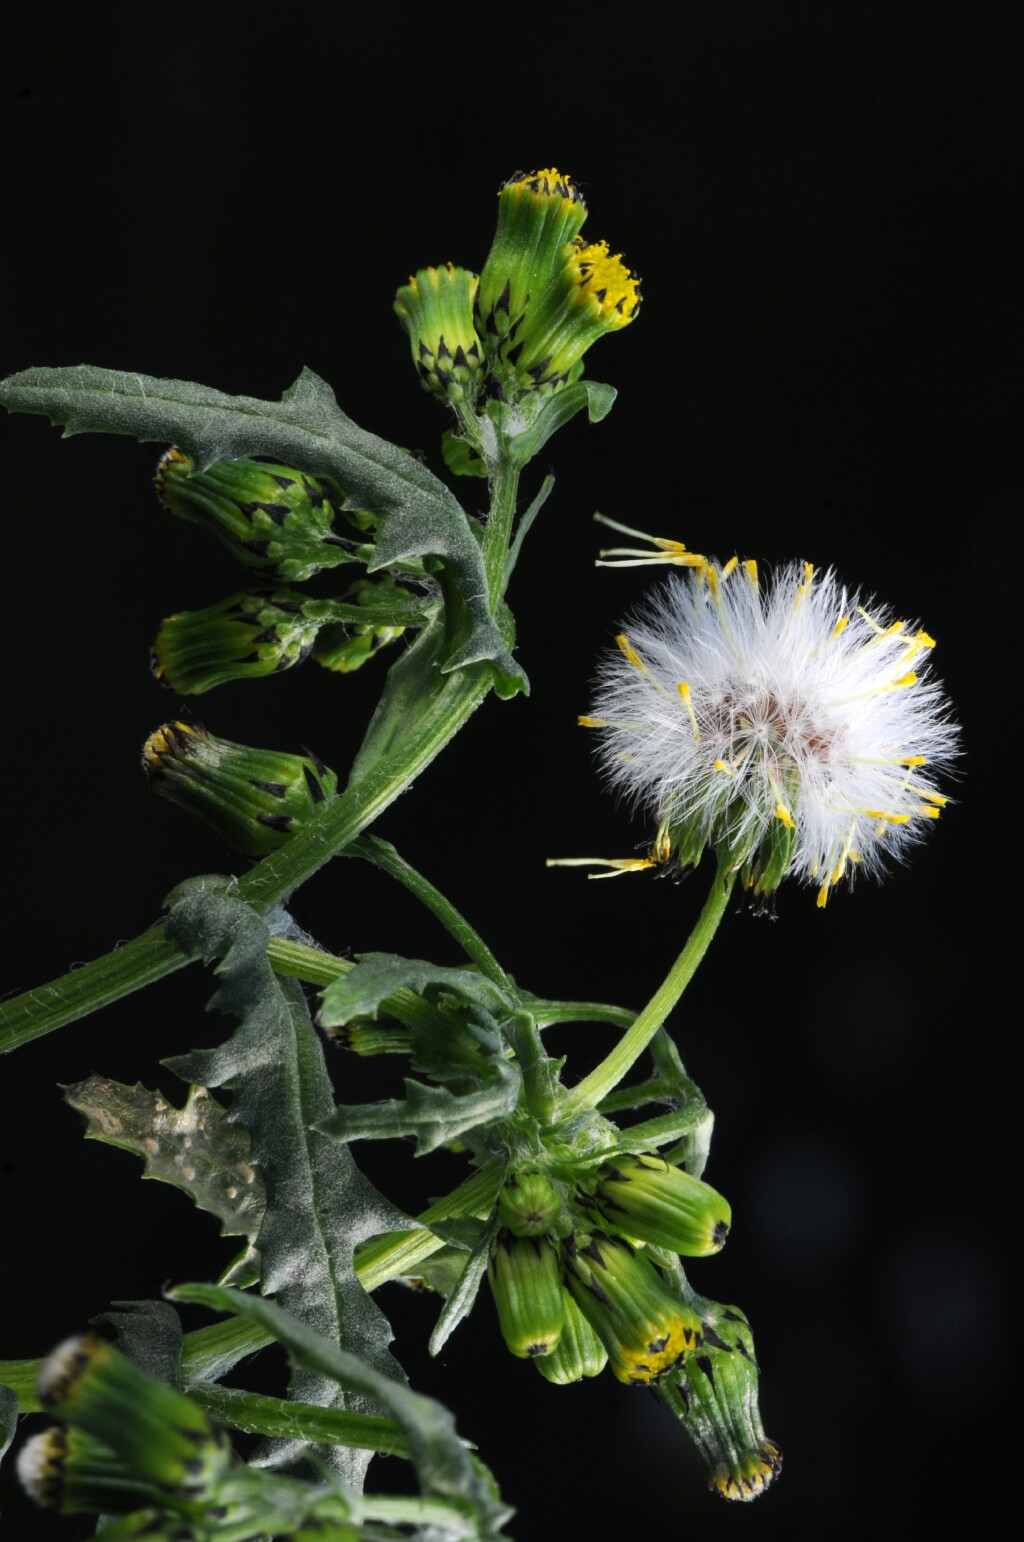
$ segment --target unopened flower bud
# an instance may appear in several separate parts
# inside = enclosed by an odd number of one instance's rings
[[[412,1030],[397,1022],[367,1018],[356,1018],[345,1024],[324,1029],[325,1035],[337,1046],[364,1057],[388,1053],[412,1054],[417,1040]]]
[[[548,1180],[540,1173],[513,1173],[499,1193],[499,1209],[502,1222],[515,1236],[538,1236],[548,1232],[559,1215],[561,1208],[560,1196]]]
[[[318,815],[321,806],[336,796],[337,775],[311,754],[301,756],[251,747],[215,737],[199,725],[178,721],[166,723],[147,738],[141,760],[155,793],[193,812],[215,829],[233,849],[254,858],[268,854]]]
[[[112,1450],[135,1480],[156,1485],[166,1496],[189,1501],[199,1500],[225,1470],[230,1454],[221,1433],[213,1426],[205,1413],[187,1397],[144,1373],[114,1347],[90,1334],[65,1340],[43,1363],[36,1387],[43,1406]]]
[[[17,1471],[23,1488],[39,1507],[65,1513],[117,1511],[134,1509],[154,1499],[153,1487],[138,1482],[111,1449],[79,1429],[62,1426],[53,1426],[30,1438],[18,1454]]]
[[[727,1238],[731,1222],[731,1206],[714,1188],[658,1157],[646,1155],[625,1155],[614,1158],[599,1170],[597,1185],[587,1200],[605,1223],[624,1235],[687,1256],[705,1256],[718,1252]]]
[[[568,1267],[567,1282],[574,1299],[607,1348],[612,1372],[625,1383],[648,1384],[678,1365],[702,1343],[701,1318],[672,1293],[653,1264],[624,1240],[596,1232],[574,1234],[565,1245]]]
[[[229,680],[264,676],[293,667],[308,657],[322,622],[304,614],[304,595],[293,590],[243,592],[200,611],[176,613],[165,619],[153,647],[153,671],[157,678],[180,694],[199,694]]]
[[[565,1314],[561,1266],[556,1248],[545,1237],[518,1237],[503,1229],[493,1245],[488,1265],[488,1276],[505,1342],[514,1355],[525,1358],[550,1355],[559,1341]]]
[[[290,583],[304,580],[321,570],[356,560],[354,544],[336,529],[336,512],[344,498],[327,481],[286,466],[249,460],[216,461],[200,473],[192,459],[174,446],[159,461],[155,483],[160,500],[174,514],[209,528],[243,565],[274,573]]]
[[[605,240],[589,245],[579,236],[565,250],[563,260],[540,294],[531,299],[514,340],[501,349],[501,364],[496,372],[519,390],[555,390],[581,375],[583,355],[604,333],[619,330],[633,321],[640,304],[640,284],[618,255],[611,254]]]
[[[702,1456],[710,1489],[729,1500],[750,1501],[765,1491],[782,1469],[782,1455],[777,1445],[765,1436],[758,1403],[758,1370],[749,1323],[737,1308],[704,1302],[705,1342],[699,1354],[688,1357],[677,1381],[663,1384],[658,1392],[683,1425]]]
[[[530,173],[518,172],[499,188],[498,224],[492,246],[481,273],[477,301],[478,328],[492,359],[501,358],[516,342],[529,303],[543,291],[553,273],[562,266],[565,249],[582,228],[588,210],[574,183],[553,167]]]
[[[413,359],[424,389],[444,399],[454,401],[473,400],[487,373],[482,348],[474,326],[473,309],[479,280],[475,274],[450,264],[441,267],[420,269],[397,293],[394,309],[410,339]]]
[[[569,1292],[564,1290],[565,1316],[562,1331],[553,1353],[535,1360],[537,1367],[547,1380],[557,1385],[566,1385],[600,1374],[608,1362],[608,1354],[601,1340],[597,1335]]]

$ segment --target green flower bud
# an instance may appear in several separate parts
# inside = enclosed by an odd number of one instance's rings
[[[680,1420],[702,1455],[710,1488],[728,1500],[750,1501],[764,1492],[782,1469],[782,1453],[764,1434],[758,1402],[758,1370],[749,1323],[737,1308],[704,1302],[705,1342],[700,1353],[687,1358],[678,1381],[661,1385],[659,1394]]]
[[[612,1371],[620,1381],[647,1385],[679,1364],[703,1342],[700,1317],[672,1293],[653,1264],[624,1240],[596,1232],[575,1234],[564,1244],[568,1263],[567,1286],[581,1310],[607,1348]]]
[[[53,1426],[31,1438],[19,1452],[17,1470],[23,1488],[39,1507],[67,1514],[84,1512],[103,1513],[135,1509],[155,1497],[151,1486],[139,1483],[109,1447],[95,1440],[80,1429]]]
[[[474,400],[486,374],[483,351],[474,326],[474,302],[479,281],[475,274],[448,263],[443,268],[422,268],[397,293],[394,309],[410,339],[413,360],[425,390],[450,401]]]
[[[152,667],[156,677],[182,695],[202,693],[229,680],[264,676],[290,668],[307,658],[322,622],[304,614],[304,596],[287,589],[264,592],[242,592],[204,610],[177,613],[165,619],[154,645]]]
[[[518,392],[540,389],[551,392],[580,377],[583,355],[600,336],[628,325],[634,319],[640,304],[640,282],[623,263],[619,255],[610,254],[607,241],[588,244],[579,236],[566,247],[561,264],[538,296],[531,299],[515,337],[502,346],[497,373],[507,388]]]
[[[325,1036],[340,1047],[351,1051],[362,1057],[388,1053],[412,1054],[417,1041],[412,1030],[397,1022],[364,1018],[357,1018],[345,1024],[324,1029]]]
[[[712,1187],[654,1155],[625,1155],[611,1159],[599,1172],[597,1186],[583,1203],[596,1210],[602,1221],[624,1235],[685,1256],[705,1256],[718,1252],[727,1238],[731,1222],[731,1210],[727,1201]]]
[[[510,1351],[519,1357],[549,1356],[559,1342],[565,1311],[560,1262],[556,1248],[544,1237],[518,1237],[502,1230],[493,1245],[488,1265],[488,1277],[498,1314],[501,1330]]]
[[[514,1173],[509,1177],[499,1194],[499,1210],[502,1223],[516,1236],[539,1236],[549,1231],[561,1212],[561,1198],[551,1184],[541,1173]]]
[[[257,858],[279,847],[298,829],[309,823],[336,793],[337,775],[311,754],[301,756],[254,748],[215,737],[200,726],[178,721],[166,723],[147,738],[141,761],[155,793],[196,814],[215,829],[233,849]]]
[[[498,224],[492,246],[481,273],[476,300],[477,327],[492,361],[500,363],[517,343],[527,308],[544,290],[552,275],[563,265],[565,248],[577,235],[586,219],[587,208],[576,186],[553,167],[530,173],[518,172],[499,188]]]
[[[567,1385],[600,1374],[608,1362],[608,1354],[603,1344],[569,1292],[564,1290],[565,1319],[557,1345],[550,1355],[536,1359],[537,1368],[548,1381],[560,1385]]]
[[[59,1414],[61,1419],[107,1446],[122,1461],[134,1479],[157,1486],[169,1501],[199,1502],[224,1472],[230,1458],[226,1443],[203,1411],[183,1394],[148,1376],[111,1345],[90,1334],[65,1340],[43,1363],[36,1386],[42,1406]]]
[[[319,571],[358,559],[352,544],[335,531],[336,511],[345,500],[328,482],[286,466],[249,460],[217,461],[200,473],[192,459],[175,446],[166,452],[158,464],[155,483],[159,499],[172,513],[211,529],[236,558],[248,567],[269,571],[290,582],[303,581]]]

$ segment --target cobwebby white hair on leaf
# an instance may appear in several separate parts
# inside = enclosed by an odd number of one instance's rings
[[[946,699],[927,662],[935,639],[848,591],[831,570],[818,576],[810,564],[787,564],[762,585],[755,563],[733,559],[722,568],[704,563],[663,583],[617,638],[618,650],[601,663],[593,712],[580,722],[601,730],[600,759],[612,785],[659,820],[653,859],[694,861],[711,844],[762,893],[773,888],[787,872],[818,885],[818,905],[824,905],[830,888],[858,865],[875,873],[918,838],[947,802],[933,779],[956,755],[958,734]]]

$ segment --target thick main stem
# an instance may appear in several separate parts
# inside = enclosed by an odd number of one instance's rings
[[[503,595],[506,581],[506,565],[516,505],[520,468],[512,464],[506,453],[501,453],[491,477],[491,502],[484,538],[484,561],[491,607],[495,607]]]
[[[321,811],[321,816],[240,879],[236,893],[261,911],[273,906],[341,850],[407,788],[468,719],[491,688],[488,670],[473,667],[448,677],[426,713],[377,766]],[[184,966],[190,959],[157,925],[121,947],[84,966],[0,1005],[0,1054],[96,1010]]]
[[[726,871],[719,867],[709,895],[686,944],[663,982],[612,1052],[568,1094],[559,1111],[562,1118],[569,1117],[585,1109],[595,1107],[620,1081],[648,1045],[678,1001],[700,963],[725,912],[735,880],[735,871]]]

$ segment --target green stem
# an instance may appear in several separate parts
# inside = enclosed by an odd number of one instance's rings
[[[521,1072],[526,1107],[542,1126],[550,1125],[558,1096],[558,1079],[554,1061],[546,1052],[536,1023],[529,1012],[521,1011],[513,1014],[510,1035]]]
[[[189,1388],[189,1397],[221,1425],[248,1433],[287,1439],[301,1439],[316,1443],[328,1443],[406,1457],[410,1455],[408,1442],[397,1424],[388,1418],[304,1404],[202,1382]]]
[[[526,995],[524,1005],[532,1014],[539,1029],[562,1023],[583,1022],[605,1023],[628,1029],[635,1022],[636,1012],[608,1004],[589,1002],[573,1002],[553,1001]]]
[[[685,946],[663,982],[615,1048],[588,1076],[569,1092],[560,1109],[561,1117],[568,1118],[584,1109],[596,1107],[621,1080],[653,1038],[681,996],[701,961],[726,910],[735,880],[735,871],[725,871],[719,866],[707,900]]]
[[[485,666],[472,666],[447,677],[421,718],[415,720],[390,754],[383,757],[367,775],[322,809],[320,817],[291,837],[287,844],[264,859],[239,880],[236,893],[262,912],[281,900],[352,840],[410,785],[468,719],[490,690],[491,676]],[[138,938],[92,962],[0,1005],[0,1054],[92,1012],[184,966],[190,960],[158,924]]]
[[[374,836],[361,836],[349,843],[343,854],[368,860],[408,889],[441,923],[483,975],[490,979],[502,990],[514,994],[514,986],[487,945],[461,913],[424,877],[402,858],[393,845]]]
[[[491,480],[491,504],[485,531],[483,554],[490,602],[493,608],[502,597],[507,579],[506,566],[515,513],[520,468],[512,463],[499,431],[499,455]]]
[[[428,1230],[432,1223],[464,1216],[483,1215],[490,1211],[502,1177],[503,1164],[493,1160],[474,1173],[451,1194],[433,1204],[418,1217],[418,1229],[391,1233],[370,1242],[356,1250],[355,1265],[357,1276],[366,1290],[371,1291],[391,1279],[406,1273],[415,1265],[445,1245],[443,1240]]]
[[[504,1170],[500,1161],[491,1161],[475,1172],[450,1194],[432,1204],[417,1218],[416,1229],[386,1234],[357,1250],[354,1271],[367,1292],[408,1270],[446,1244],[428,1229],[432,1223],[464,1216],[485,1215],[491,1209]],[[272,1336],[254,1320],[238,1316],[184,1334],[181,1363],[182,1386],[192,1395],[204,1384],[226,1374],[240,1360],[273,1342]],[[18,1395],[21,1414],[40,1410],[35,1388],[42,1361],[42,1359],[0,1361],[0,1383],[11,1387]]]
[[[270,937],[267,946],[267,957],[275,974],[299,979],[312,984],[326,986],[349,972],[356,967],[354,963],[312,946],[302,944],[280,937]]]
[[[183,952],[165,937],[163,925],[158,924],[133,940],[118,947],[99,958],[0,1005],[0,1053],[4,1053],[90,1013],[184,966],[190,961]]]

